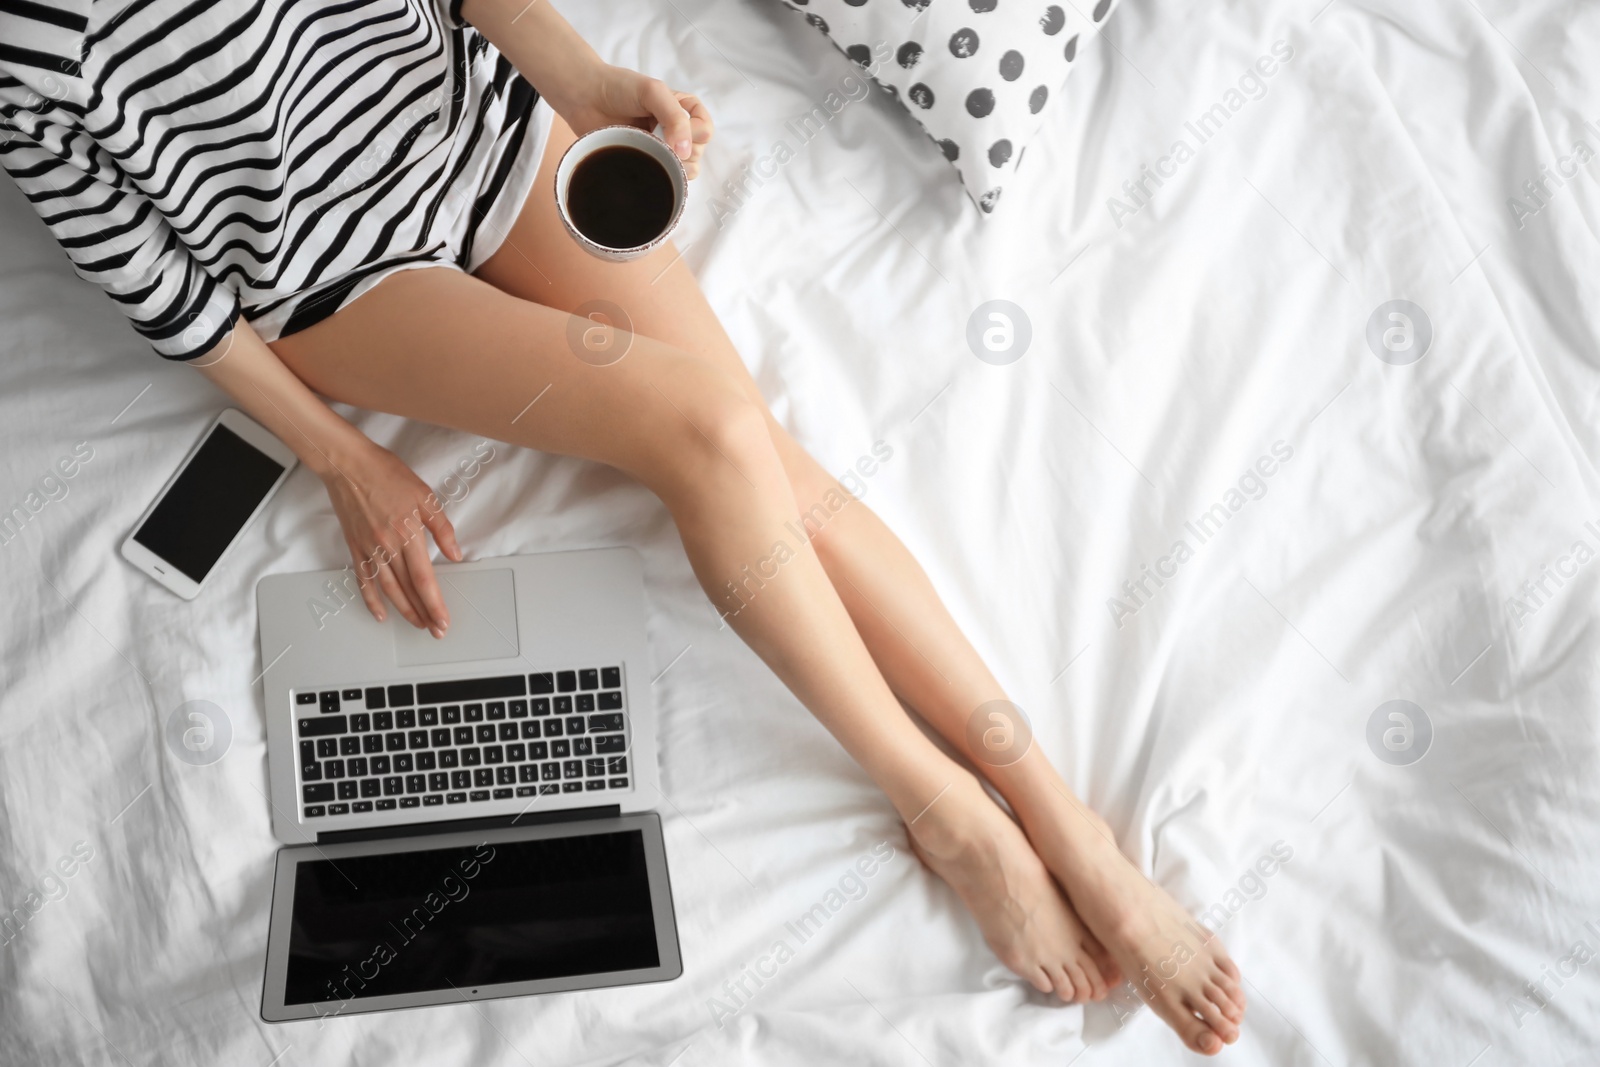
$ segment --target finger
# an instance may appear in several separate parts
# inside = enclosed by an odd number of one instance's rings
[[[422,508],[424,523],[445,556],[454,562],[459,562],[464,558],[464,554],[457,541],[453,525],[445,515],[441,503],[438,510],[430,512],[427,507]]]
[[[407,572],[422,606],[434,624],[436,636],[442,637],[449,626],[449,614],[423,538],[417,537],[408,543],[404,550]]]
[[[691,136],[694,143],[703,146],[711,140],[715,131],[714,123],[707,108],[695,95],[678,92],[677,97],[680,104],[689,114],[691,122]]]
[[[393,574],[402,592],[419,621],[419,627],[434,632],[436,625],[428,612],[411,576],[409,564],[405,554],[408,542],[403,544],[390,560],[389,568]]]
[[[690,158],[693,143],[692,128],[689,113],[679,102],[676,95],[662,81],[651,79],[646,81],[640,93],[640,102],[661,125],[663,139],[682,161]]]
[[[364,602],[375,619],[380,622],[384,621],[387,614],[376,584],[373,580],[363,576],[363,569],[369,565],[353,544],[347,540],[347,544],[354,562],[359,591]]]
[[[378,568],[378,581],[385,594],[410,624],[418,628],[424,628],[421,618],[416,612],[401,586],[392,566],[386,564]]]

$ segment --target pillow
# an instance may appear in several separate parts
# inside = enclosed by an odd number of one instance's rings
[[[1116,4],[1117,0],[1079,0],[1093,9],[1086,17],[1072,0],[800,0],[782,0],[801,13],[910,111],[953,165],[981,211],[993,212],[1006,180],[1020,160],[1026,142],[1039,129],[1045,107],[1061,89],[1072,66]]]

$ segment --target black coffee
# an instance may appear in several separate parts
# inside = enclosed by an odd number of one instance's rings
[[[666,230],[672,219],[674,204],[673,182],[664,166],[648,153],[629,146],[612,146],[596,150],[575,166],[568,185],[567,202],[569,214],[578,231],[595,243],[612,249],[628,249],[647,244]]]

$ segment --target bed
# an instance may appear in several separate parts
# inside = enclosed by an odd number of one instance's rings
[[[917,553],[1068,779],[1109,821],[1132,860],[1220,931],[1249,983],[1245,1034],[1218,1062],[1256,1065],[1579,1065],[1600,1057],[1600,675],[1600,475],[1599,10],[1569,2],[1123,4],[1054,103],[994,214],[980,216],[928,139],[881,93],[854,100],[781,166],[748,172],[845,75],[850,61],[774,0],[562,4],[602,54],[703,94],[720,128],[679,245],[780,417],[834,471],[888,448],[864,495]],[[0,188],[0,504],[41,503],[0,545],[0,912],[25,909],[0,946],[0,1064],[330,1064],[1174,1064],[1196,1060],[1128,992],[1087,1008],[1052,1004],[1000,968],[952,893],[917,863],[890,804],[707,606],[662,506],[624,478],[591,465],[501,447],[452,512],[470,556],[625,543],[644,554],[663,756],[663,814],[686,972],[665,984],[273,1027],[258,1018],[272,865],[252,588],[263,574],[341,565],[344,545],[319,482],[298,471],[198,601],[181,602],[120,561],[115,546],[224,399],[197,375],[158,360],[66,262],[9,181]],[[477,442],[384,415],[350,414],[436,485]],[[200,767],[172,758],[161,733],[175,708],[200,699],[222,710],[231,738],[223,760]],[[1028,350],[1008,364],[974,358],[967,320],[992,299],[1021,307],[1032,327]],[[1241,76],[1278,46],[1281,63],[1231,107]],[[829,918],[801,943],[785,925],[821,902]],[[87,451],[71,479],[42,482],[61,458]],[[878,856],[870,879],[844,878],[862,855]]]

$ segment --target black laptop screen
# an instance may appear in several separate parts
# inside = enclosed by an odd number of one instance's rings
[[[660,965],[643,836],[637,829],[614,832],[300,862],[296,874],[284,1001],[291,1005],[443,990],[656,967]]]

